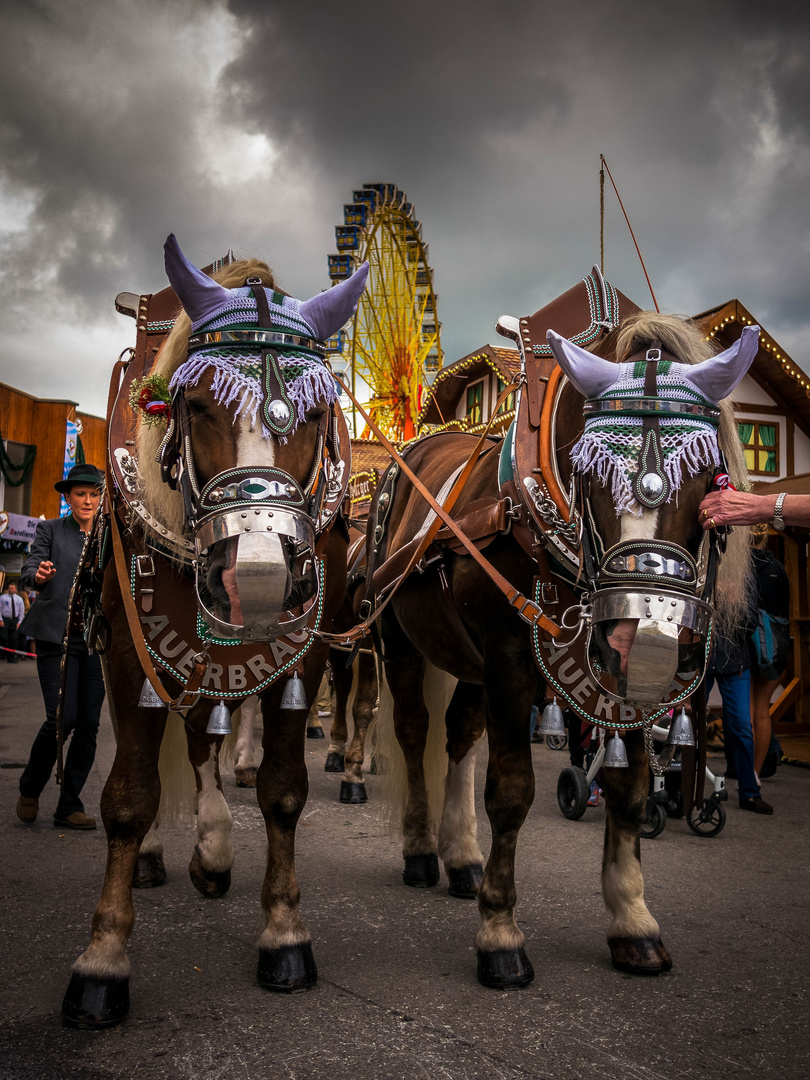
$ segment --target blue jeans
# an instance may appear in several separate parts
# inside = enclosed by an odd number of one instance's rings
[[[724,739],[727,747],[731,747],[738,780],[738,794],[740,799],[752,799],[761,793],[755,777],[753,761],[754,755],[753,733],[750,709],[750,698],[751,678],[750,671],[744,671],[739,674],[727,676],[720,675],[707,677],[706,688],[707,698],[716,680],[722,698]]]
[[[68,653],[68,663],[63,716],[63,732],[65,740],[71,735],[65,758],[62,784],[54,818],[61,819],[84,809],[80,794],[94,761],[101,708],[105,694],[100,660],[97,654],[89,654],[81,635],[71,635]],[[45,706],[46,718],[34,741],[27,766],[20,779],[20,794],[30,798],[38,798],[49,780],[57,757],[56,719],[61,685],[61,645],[37,641],[37,669]]]

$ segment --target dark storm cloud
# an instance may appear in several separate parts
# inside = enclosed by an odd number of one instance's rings
[[[94,3],[84,0],[0,3],[0,149],[4,221],[0,225],[5,380],[42,394],[55,378],[76,379],[75,357],[87,355],[95,408],[102,408],[108,342],[130,343],[132,328],[112,313],[112,298],[120,289],[156,289],[162,286],[161,245],[170,229],[200,265],[232,246],[271,258],[285,286],[304,296],[326,285],[326,259],[351,191],[366,181],[393,181],[406,191],[423,223],[437,286],[444,344],[450,359],[495,338],[492,324],[502,311],[524,315],[569,286],[599,258],[598,154],[605,153],[627,206],[663,308],[695,312],[738,295],[786,346],[801,341],[808,327],[807,195],[810,166],[807,5],[762,5],[743,0],[671,4],[615,0],[602,3],[484,2],[267,2],[263,0],[190,0]],[[623,291],[648,304],[647,289],[614,196],[607,190],[606,272]],[[58,335],[49,317],[39,354],[21,329],[41,320],[45,294],[68,332]],[[68,361],[55,373],[50,359],[57,345]]]
[[[437,277],[446,346],[456,353],[491,338],[495,307],[530,311],[598,260],[598,153],[605,152],[627,202],[664,307],[696,311],[736,295],[789,328],[807,321],[806,221],[808,168],[807,8],[795,4],[766,9],[752,3],[448,4],[266,4],[253,0],[231,0],[229,8],[251,32],[241,56],[228,69],[235,111],[304,154],[345,201],[361,180],[392,179],[406,189],[423,218]],[[647,304],[649,298],[614,197],[608,192],[608,269],[624,288]],[[486,287],[495,306],[485,314],[470,297]]]

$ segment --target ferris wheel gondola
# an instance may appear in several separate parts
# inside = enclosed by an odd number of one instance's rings
[[[366,260],[370,267],[367,286],[350,325],[327,344],[334,368],[345,370],[356,398],[368,401],[370,415],[391,439],[406,440],[416,435],[416,422],[425,389],[432,383],[443,362],[436,296],[421,225],[405,193],[392,183],[367,184],[353,192],[353,202],[344,205],[344,224],[336,227],[337,253],[328,257],[329,275],[333,283],[345,279]],[[355,434],[363,427],[359,417],[355,416]]]

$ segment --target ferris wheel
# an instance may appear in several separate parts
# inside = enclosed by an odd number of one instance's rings
[[[329,274],[333,284],[346,278],[367,259],[370,265],[368,282],[350,326],[327,343],[333,368],[344,370],[349,378],[353,394],[362,402],[368,401],[368,413],[390,438],[404,441],[416,435],[415,424],[426,388],[432,383],[443,362],[432,270],[428,262],[428,248],[422,237],[422,228],[405,193],[391,183],[374,183],[353,192],[353,202],[344,205],[344,223],[335,228],[338,253],[328,256]],[[354,434],[365,434],[360,416],[354,417]]]

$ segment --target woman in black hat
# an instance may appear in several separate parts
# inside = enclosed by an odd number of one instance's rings
[[[66,517],[40,521],[20,576],[24,586],[38,590],[38,597],[21,625],[19,632],[36,640],[37,668],[45,705],[46,719],[33,743],[27,767],[21,776],[17,815],[26,824],[35,822],[39,807],[39,797],[51,776],[57,753],[56,719],[61,685],[61,661],[67,621],[69,597],[86,536],[99,504],[105,475],[94,465],[73,465],[66,478],[53,486],[63,494],[71,512]],[[55,827],[87,830],[96,828],[95,819],[85,814],[80,794],[94,761],[99,718],[105,692],[99,657],[88,652],[80,626],[69,627],[63,727],[64,739],[73,732],[66,756],[58,803],[54,815]]]

